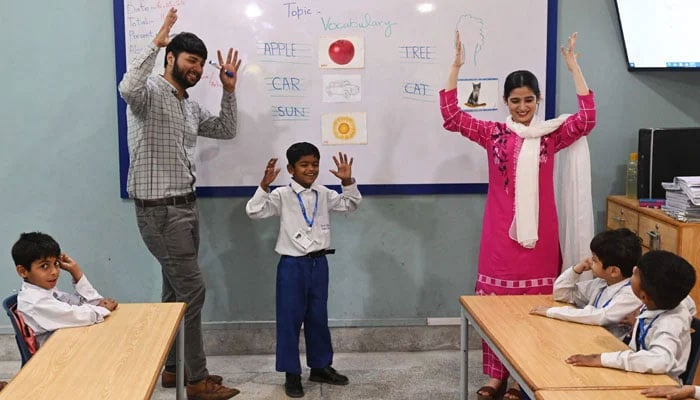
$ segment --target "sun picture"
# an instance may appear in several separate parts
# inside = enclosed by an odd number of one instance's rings
[[[342,140],[347,140],[352,139],[355,135],[357,130],[356,127],[355,122],[351,117],[347,116],[340,116],[333,121],[333,133],[336,138]]]
[[[365,112],[344,112],[340,113],[330,113],[322,114],[321,121],[322,143],[325,145],[352,145],[367,144],[367,117]]]

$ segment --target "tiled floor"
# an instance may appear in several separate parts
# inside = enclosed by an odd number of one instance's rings
[[[303,383],[306,394],[304,399],[313,400],[392,400],[396,399],[455,400],[459,399],[459,373],[460,351],[428,351],[430,352],[392,353],[336,353],[333,366],[340,372],[348,376],[351,384],[344,386],[335,386],[308,381],[308,369],[304,371]],[[208,358],[208,366],[211,373],[222,375],[226,386],[232,386],[241,390],[241,394],[235,397],[236,400],[259,400],[287,399],[283,389],[284,374],[274,371],[274,355],[257,355],[253,356],[217,356]],[[484,380],[481,370],[481,350],[469,350],[469,399],[475,399],[475,391]],[[0,366],[0,380],[10,380],[20,366],[18,361],[1,361]],[[175,399],[175,389],[163,389],[158,385],[151,400]]]

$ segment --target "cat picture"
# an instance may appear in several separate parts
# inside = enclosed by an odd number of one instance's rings
[[[464,104],[468,107],[482,107],[486,105],[486,103],[479,103],[479,95],[481,87],[481,82],[477,82],[479,83],[472,83],[473,88],[471,93],[466,103]]]

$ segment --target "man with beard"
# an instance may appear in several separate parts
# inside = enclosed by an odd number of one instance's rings
[[[188,400],[213,400],[228,399],[239,393],[238,389],[222,386],[222,377],[209,374],[204,353],[201,326],[201,311],[205,297],[205,284],[198,264],[199,226],[197,203],[194,191],[195,173],[194,155],[197,136],[231,140],[236,134],[237,116],[235,89],[240,63],[237,50],[229,49],[225,64],[219,50],[220,79],[223,91],[219,116],[214,116],[189,97],[186,91],[200,80],[208,52],[204,44],[195,34],[183,32],[170,39],[169,33],[177,18],[177,9],[171,8],[167,14],[163,24],[153,41],[134,59],[119,86],[120,94],[128,105],[127,112],[129,125],[128,142],[130,161],[127,184],[128,195],[134,199],[138,225],[143,241],[162,266],[162,302],[185,302],[187,306],[185,314],[185,366]],[[174,349],[170,350],[161,379],[162,387],[175,387],[175,365]],[[162,47],[166,47],[164,75],[151,76],[157,54]]]

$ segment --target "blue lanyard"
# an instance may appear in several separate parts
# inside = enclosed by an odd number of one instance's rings
[[[313,213],[310,220],[307,215],[305,206],[299,193],[295,193],[297,197],[303,216],[310,231],[314,223],[318,208],[318,192],[314,190],[315,198],[315,203]],[[291,188],[291,183],[290,186]]]
[[[637,346],[637,350],[646,350],[645,338],[648,332],[652,325],[661,314],[659,314],[653,318],[645,328],[645,318],[639,318],[637,337],[636,342]],[[647,309],[645,308],[640,312],[643,312]]]
[[[601,308],[604,308],[608,306],[613,298],[625,287],[631,285],[631,282],[628,281],[626,284],[621,287],[605,302]],[[603,293],[607,287],[608,286],[604,286],[599,292],[594,301],[593,306],[598,309],[598,303]]]

